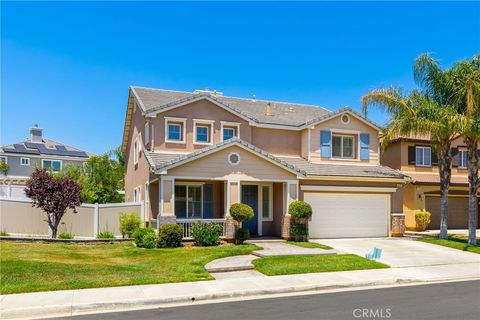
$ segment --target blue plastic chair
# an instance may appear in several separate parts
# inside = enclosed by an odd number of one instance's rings
[[[370,260],[377,260],[381,258],[382,250],[383,249],[377,248],[375,247],[374,249],[369,251],[365,254],[365,258],[369,259]]]

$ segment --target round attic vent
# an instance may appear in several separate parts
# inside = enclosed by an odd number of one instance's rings
[[[235,152],[231,152],[230,154],[229,152],[227,159],[230,165],[235,166],[239,164],[240,162],[240,157],[239,153]]]
[[[343,114],[345,115],[342,115],[341,120],[342,123],[344,124],[348,124],[350,122],[350,118],[347,114]]]

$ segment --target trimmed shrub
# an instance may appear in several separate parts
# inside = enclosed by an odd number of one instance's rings
[[[152,234],[156,237],[155,231],[154,229],[150,227],[145,227],[147,228],[140,228],[136,230],[135,231],[133,235],[134,239],[134,241],[137,247],[145,247],[145,243],[144,242],[148,234]]]
[[[126,237],[131,238],[136,230],[140,228],[142,221],[141,223],[141,218],[136,214],[135,213],[127,214],[122,213],[119,218],[120,224],[120,231],[124,239]]]
[[[149,249],[156,248],[157,246],[157,234],[156,236],[155,232],[151,233],[150,232],[145,234],[142,240],[143,246],[145,248]]]
[[[194,240],[195,245],[200,246],[209,246],[218,245],[220,241],[220,237],[223,232],[223,226],[218,223],[208,223],[198,222],[193,224],[191,228],[191,233]]]
[[[63,232],[58,235],[58,239],[74,239],[74,234],[66,232]]]
[[[167,248],[182,247],[183,229],[182,225],[172,224],[167,224],[160,227],[158,237],[158,247],[163,248]]]
[[[245,240],[251,239],[250,238],[250,230],[246,228],[240,228],[235,231],[235,243],[238,244],[243,244]]]
[[[417,210],[419,211],[415,211],[415,217],[416,227],[417,231],[424,231],[428,226],[431,221],[430,219],[431,215],[431,213],[427,211],[423,211]]]
[[[0,231],[0,236],[6,237],[11,236],[5,231]]]
[[[295,201],[291,202],[288,209],[288,213],[296,220],[306,219],[310,219],[312,215],[312,209],[311,205],[305,202],[301,201]]]
[[[253,208],[245,204],[239,203],[234,203],[236,204],[232,204],[229,210],[231,217],[236,221],[240,223],[247,221],[253,218],[254,217],[254,213]]]
[[[103,231],[105,232],[101,232],[97,234],[96,238],[99,239],[114,239],[115,237],[113,233],[109,231]]]

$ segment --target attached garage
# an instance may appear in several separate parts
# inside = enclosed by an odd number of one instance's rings
[[[308,192],[304,191],[304,200],[312,205],[313,213],[312,218],[309,224],[309,233],[312,238],[337,238],[360,237],[387,237],[389,233],[390,203],[390,194],[376,193],[345,193],[323,192]]]
[[[468,229],[468,197],[449,197],[448,208],[448,229]],[[431,213],[431,222],[428,227],[430,229],[440,229],[440,217],[441,199],[438,195],[432,196],[425,196],[425,209]]]

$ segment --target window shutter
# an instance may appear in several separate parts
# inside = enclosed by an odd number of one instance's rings
[[[408,146],[408,164],[412,164],[415,165],[416,163],[416,150],[415,146]]]
[[[213,217],[213,185],[211,184],[204,184],[203,187],[203,218],[208,219],[214,218]]]
[[[458,167],[459,165],[459,153],[458,148],[453,148],[451,149],[452,161],[452,166],[454,167]]]
[[[329,131],[321,131],[320,134],[320,139],[321,157],[331,157],[331,132]]]
[[[431,150],[431,164],[434,165],[438,165],[438,157],[437,153],[433,150]]]
[[[367,133],[361,133],[360,136],[360,160],[369,160],[370,146],[370,135]]]

